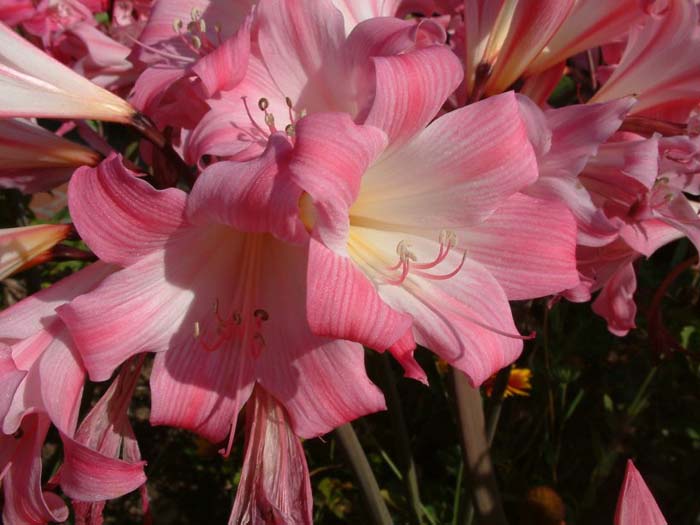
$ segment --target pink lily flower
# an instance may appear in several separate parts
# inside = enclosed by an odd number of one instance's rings
[[[663,516],[654,498],[639,472],[631,460],[627,460],[625,475],[618,499],[614,520],[614,525],[667,525],[667,521]]]
[[[474,385],[479,385],[495,371],[514,361],[522,349],[522,337],[517,334],[507,300],[543,296],[574,286],[578,281],[574,259],[575,223],[563,204],[543,202],[518,193],[537,179],[536,160],[513,92],[445,114],[424,129],[417,129],[400,145],[386,148],[386,136],[378,128],[356,126],[346,115],[310,115],[296,126],[295,156],[289,166],[298,184],[309,194],[301,200],[302,219],[312,232],[309,257],[307,310],[312,331],[321,335],[355,340],[378,350],[390,349],[411,378],[426,379],[412,356],[413,338],[468,375]],[[389,100],[386,114],[402,118],[400,109],[389,113]]]
[[[0,120],[0,180],[0,187],[9,188],[16,188],[26,193],[33,193],[41,191],[48,191],[68,180],[75,169],[83,165],[97,165],[101,156],[88,148],[65,139],[29,121],[21,119]]]
[[[142,465],[133,466],[91,450],[74,439],[85,375],[81,361],[63,324],[54,312],[57,306],[92,288],[115,270],[107,265],[97,263],[25,299],[0,313],[0,384],[2,388],[0,451],[5,497],[4,519],[6,523],[43,523],[66,520],[68,511],[61,499],[52,493],[41,491],[41,447],[50,423],[54,424],[60,432],[69,457],[79,453],[81,461],[71,463],[68,480],[81,480],[83,483],[65,483],[64,493],[85,499],[107,492],[113,497],[129,492],[143,483]],[[103,473],[98,479],[94,475],[95,470]]]
[[[618,238],[606,245],[597,247],[579,246],[577,250],[578,267],[582,277],[582,284],[564,294],[567,298],[576,302],[589,301],[593,291],[602,290],[593,304],[593,310],[607,320],[609,331],[623,337],[635,326],[636,307],[633,296],[636,289],[636,277],[632,263],[642,256],[649,257],[663,245],[686,236],[696,245],[700,247],[700,221],[697,204],[689,200],[682,192],[684,187],[680,178],[672,185],[672,170],[667,176],[659,173],[659,158],[664,156],[669,144],[659,145],[663,141],[656,137],[648,139],[633,134],[619,133],[609,142],[600,147],[596,156],[591,158],[579,177],[581,183],[589,193],[594,203],[618,229]],[[675,164],[666,160],[666,169],[673,169]]]
[[[0,22],[0,117],[26,117],[81,118],[130,123],[136,111],[126,101],[94,84],[65,66],[37,48]]]
[[[71,226],[62,224],[43,224],[39,225],[4,229],[0,229],[0,279],[3,279],[15,273],[46,261],[50,255],[48,251],[68,236],[71,230]]]
[[[592,246],[600,246],[608,243],[617,237],[620,225],[610,220],[594,202],[591,195],[579,179],[579,175],[604,142],[614,134],[622,123],[626,115],[635,102],[630,98],[603,104],[575,105],[543,112],[526,97],[520,95],[518,99],[528,124],[528,133],[538,159],[539,179],[524,191],[527,195],[544,199],[556,199],[567,204],[578,223],[577,244]],[[644,157],[644,152],[639,152],[635,155],[620,156],[621,161],[627,160],[629,166],[632,158],[654,173],[657,168],[658,156],[652,143],[652,154]]]
[[[246,163],[217,163],[201,175],[189,196],[177,189],[157,191],[123,167],[118,157],[110,157],[96,169],[80,168],[70,181],[69,207],[79,233],[101,259],[124,267],[92,291],[59,308],[59,314],[69,327],[92,380],[106,380],[116,367],[131,356],[143,352],[157,352],[151,377],[151,422],[190,429],[217,443],[233,432],[238,412],[258,383],[285,407],[296,435],[314,437],[357,417],[384,408],[383,396],[365,375],[362,346],[354,343],[324,339],[311,334],[306,323],[306,232],[299,218],[297,204],[302,191],[286,178],[284,169],[291,147],[283,134],[275,134],[263,157]]]
[[[252,525],[263,525],[270,523],[289,525],[312,525],[313,499],[308,469],[302,444],[292,430],[289,419],[282,405],[263,389],[256,386],[246,411],[246,444],[243,468],[229,524],[234,525],[245,523]]]
[[[700,102],[700,60],[697,53],[700,35],[698,31],[698,10],[693,0],[670,0],[666,11],[659,15],[647,17],[646,23],[630,32],[628,43],[620,62],[610,77],[592,99],[593,103],[607,101],[630,95],[636,96],[639,102],[632,110],[633,114],[681,123],[686,122],[692,109]]]
[[[245,159],[255,157],[263,151],[270,134],[279,129],[293,134],[295,122],[304,115],[322,111],[345,111],[359,122],[382,127],[392,120],[383,113],[386,99],[400,97],[399,104],[412,107],[413,111],[402,111],[408,120],[422,121],[428,113],[432,117],[440,108],[434,105],[443,102],[459,83],[461,75],[459,63],[445,45],[445,30],[429,20],[419,24],[392,18],[376,18],[361,22],[344,38],[346,20],[329,0],[314,0],[310,3],[263,0],[257,6],[255,14],[256,39],[251,50],[246,74],[234,88],[222,92],[218,99],[207,101],[211,109],[185,141],[185,154],[188,162],[195,163],[205,154],[228,158]],[[401,140],[394,129],[384,128],[392,141]],[[298,39],[299,33],[309,38]]]

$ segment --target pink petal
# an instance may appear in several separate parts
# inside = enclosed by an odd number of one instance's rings
[[[144,352],[160,352],[169,348],[169,340],[185,321],[193,296],[189,283],[203,278],[206,271],[218,272],[214,263],[205,270],[201,262],[211,255],[212,247],[196,243],[194,237],[188,242],[186,237],[176,250],[167,253],[167,264],[162,259],[164,254],[155,253],[110,276],[91,292],[80,296],[57,310],[60,316],[69,328],[91,379],[97,381],[107,380],[116,367],[132,355]],[[188,325],[188,334],[194,323],[194,319]]]
[[[260,384],[280,401],[288,411],[295,433],[302,437],[309,438],[323,434],[345,423],[369,413],[385,409],[384,399],[380,391],[367,377],[364,365],[364,352],[361,346],[347,341],[329,341],[315,336],[310,333],[303,317],[296,315],[290,317],[290,312],[304,312],[303,287],[297,282],[290,279],[284,281],[280,280],[275,287],[276,297],[291,299],[270,312],[271,319],[277,319],[276,330],[269,329],[265,334],[267,350],[262,352],[256,366]],[[284,268],[278,262],[275,269],[303,276],[305,259],[287,249]],[[315,284],[309,281],[307,289],[312,290]],[[290,264],[292,259],[297,259],[297,263]]]
[[[124,167],[120,156],[112,155],[96,168],[85,167],[76,171],[69,186],[69,208],[77,230],[88,245],[102,260],[122,265],[127,265],[161,248],[183,223],[186,194],[178,189],[157,190]]]
[[[132,463],[107,456],[61,434],[64,448],[64,462],[60,474],[60,481],[61,487],[67,496],[82,501],[102,501],[119,497],[136,489],[147,481],[144,471],[145,462]]]
[[[36,384],[41,390],[42,405],[54,425],[63,432],[74,432],[78,417],[85,379],[85,372],[81,361],[67,331],[64,327],[54,338],[50,345],[45,349],[36,366],[30,370],[27,380],[30,384],[35,378]],[[60,396],[56,396],[56,392],[61,392]]]
[[[229,433],[233,434],[239,411],[252,392],[254,375],[253,360],[247,349],[229,345],[213,352],[205,350],[200,342],[191,336],[186,340],[181,335],[179,341],[167,352],[156,356],[151,378],[151,390],[152,402],[150,422],[154,425],[169,425],[194,431],[215,443],[221,442]]]
[[[499,95],[451,112],[436,120],[410,142],[387,158],[380,158],[363,178],[361,194],[351,210],[353,218],[368,219],[387,224],[399,224],[410,227],[424,227],[428,224],[437,225],[441,228],[457,228],[470,226],[485,219],[508,197],[537,179],[536,159],[513,93]]]
[[[536,6],[531,2],[518,2],[507,26],[507,36],[497,52],[495,66],[491,60],[488,45],[484,59],[494,67],[486,88],[486,93],[490,95],[506,91],[521,75],[533,59],[539,54],[567,17],[574,6],[574,0],[548,0],[537,2]],[[498,25],[492,29],[491,39],[506,27],[500,27],[500,21],[508,20],[499,17]],[[506,1],[502,9],[508,9],[513,3]]]
[[[429,281],[422,279],[409,289],[402,286],[383,286],[380,294],[391,306],[412,316],[414,320],[413,330],[417,342],[434,352],[453,366],[465,372],[473,385],[478,386],[499,369],[513,362],[522,351],[522,342],[519,338],[503,336],[499,332],[518,336],[505,294],[492,275],[477,262],[466,259],[459,275],[445,281]]]
[[[667,222],[657,219],[653,219],[643,221],[623,227],[620,232],[620,236],[631,249],[649,258],[656,250],[669,243],[684,237],[684,233],[680,230]]]
[[[416,345],[412,330],[412,328],[393,345],[388,350],[403,368],[405,377],[411,378],[421,382],[426,385],[428,385],[427,375],[420,365],[415,359],[413,355],[416,348]]]
[[[277,398],[287,409],[296,434],[303,438],[311,438],[327,433],[341,425],[363,416],[386,408],[382,393],[367,377],[364,365],[364,350],[360,345],[344,341],[327,342],[307,334],[294,341],[294,346],[284,343],[284,333],[279,333],[273,338],[268,337],[269,346],[288,350],[281,356],[282,352],[264,354],[258,365],[261,384]]]
[[[64,445],[65,459],[57,477],[64,491],[69,497],[85,502],[99,502],[124,495],[145,483],[144,462],[140,461],[140,456],[127,415],[128,407],[141,372],[143,356],[123,366],[117,377],[81,423],[77,432],[67,435],[62,431],[60,435]],[[120,455],[124,457],[124,461],[118,459]]]
[[[307,312],[309,325],[315,334],[323,336],[356,341],[380,351],[388,349],[404,335],[411,325],[411,318],[394,310],[385,304],[379,296],[374,286],[355,266],[351,260],[328,249],[314,238],[310,241],[308,271]]]
[[[525,190],[527,194],[538,198],[559,200],[565,203],[573,213],[579,225],[579,243],[587,245],[601,245],[607,243],[616,235],[617,229],[594,203],[590,195],[578,179],[579,174],[592,156],[596,154],[601,144],[606,140],[619,128],[625,115],[634,103],[634,99],[629,98],[604,104],[592,104],[571,106],[545,112],[546,123],[552,132],[552,147],[544,154],[538,155],[540,177],[537,182]],[[535,111],[524,98],[520,98],[521,103],[526,111]]]
[[[287,416],[281,405],[262,389],[257,388],[246,414],[246,447],[243,468],[229,524],[234,525],[242,523],[261,524],[267,521],[281,524],[312,525],[313,500],[308,469],[303,448],[299,439],[291,429]]]
[[[211,109],[199,122],[193,132],[188,136],[185,146],[186,161],[194,164],[205,154],[228,157],[238,160],[247,160],[261,154],[266,146],[270,132],[265,120],[265,114],[259,110],[258,102],[263,98],[267,99],[269,107],[268,112],[274,116],[276,125],[280,129],[287,127],[289,109],[286,104],[285,97],[275,83],[264,63],[251,54],[245,76],[234,89],[219,94],[220,99],[214,99],[207,101]]]
[[[226,224],[240,231],[249,232],[269,232],[281,239],[291,242],[302,242],[308,235],[299,217],[299,201],[302,191],[290,179],[286,167],[292,147],[285,135],[278,133],[272,136],[262,157],[246,162],[218,162],[205,169],[195,184],[187,204],[187,214],[191,222],[202,224],[213,223]]]
[[[639,472],[635,467],[631,460],[628,460],[623,483],[619,496],[614,519],[614,525],[667,525],[667,521],[663,516],[654,498]]]
[[[229,90],[236,86],[245,76],[248,57],[250,50],[250,33],[252,17],[248,17],[236,34],[226,40],[215,50],[198,61],[192,69],[200,78],[204,85],[207,97],[211,97],[216,93],[223,90]]]
[[[357,197],[360,187],[362,176],[386,145],[386,137],[381,131],[373,127],[355,125],[347,114],[334,113],[312,115],[300,120],[296,127],[296,137],[294,153],[289,165],[292,180],[301,188],[311,196],[315,206],[315,229],[325,244],[335,250],[343,252],[348,229],[348,209]]]
[[[636,327],[635,318],[637,308],[633,298],[637,285],[636,276],[632,262],[621,267],[609,280],[593,303],[592,308],[595,313],[606,319],[609,331],[617,336],[624,336],[632,329]]]
[[[526,72],[528,76],[536,72],[540,72],[581,52],[614,41],[627,32],[637,23],[642,21],[646,14],[639,0],[625,0],[613,2],[600,2],[596,0],[577,0],[570,14],[562,24],[547,44],[546,51],[542,53],[531,63]]]
[[[700,63],[695,52],[699,36],[697,31],[698,19],[697,7],[690,1],[671,1],[667,10],[662,16],[648,16],[643,27],[633,29],[629,36],[628,44],[620,63],[611,76],[593,98],[594,102],[610,100],[633,94],[637,95],[639,102],[632,112],[678,122],[686,122],[690,112],[698,103],[700,92],[697,87],[700,80]],[[665,71],[660,76],[657,71]]]
[[[425,49],[420,49],[397,56],[371,58],[375,68],[376,84],[374,101],[364,123],[377,127],[385,131],[392,146],[404,143],[425,127],[436,115],[449,95],[455,90],[462,80],[462,66],[452,51],[444,46],[432,46]]]
[[[504,289],[509,300],[523,300],[557,293],[577,285],[579,279],[576,264],[575,252],[576,244],[576,225],[565,206],[560,203],[542,201],[520,194],[514,194],[486,220],[474,228],[459,231],[460,245],[466,248],[468,257],[484,265]]]
[[[79,295],[88,291],[93,288],[106,277],[115,271],[115,267],[101,262],[97,262],[24,299],[18,303],[0,312],[0,339],[10,343],[29,338],[46,329],[47,323],[55,318],[55,309]]]
[[[332,106],[336,100],[323,76],[322,67],[339,62],[341,44],[344,39],[343,19],[341,13],[335,8],[330,0],[260,0],[257,9],[257,19],[259,26],[258,42],[265,63],[282,92],[301,108],[307,108],[310,113],[317,107],[328,108],[328,103]]]
[[[335,7],[342,12],[345,23],[345,33],[349,34],[356,25],[365,20],[372,19],[378,17],[394,17],[402,0],[364,0],[360,2],[353,0],[332,0]]]
[[[13,454],[12,462],[3,479],[4,501],[3,516],[3,523],[12,524],[34,524],[39,525],[54,521],[62,522],[68,519],[69,511],[62,499],[57,495],[50,492],[43,492],[41,478],[41,449],[49,427],[49,420],[40,414],[30,414],[23,420],[22,435]],[[16,440],[12,436],[3,439]],[[6,443],[2,443],[2,449],[6,448]]]
[[[11,348],[3,343],[0,343],[0,422],[3,422],[9,410],[18,387],[28,372],[17,368],[12,358]]]
[[[238,0],[234,3],[223,0],[164,0],[153,3],[148,19],[148,23],[139,37],[140,42],[172,54],[188,56],[187,52],[192,52],[175,32],[173,25],[176,20],[181,20],[185,26],[191,21],[193,13],[199,13],[205,24],[207,38],[213,42],[217,42],[216,25],[220,28],[222,38],[226,39],[233,35],[244,22],[246,17],[255,3],[255,0]],[[158,55],[145,48],[137,47],[138,57],[145,62],[150,63],[161,59]]]

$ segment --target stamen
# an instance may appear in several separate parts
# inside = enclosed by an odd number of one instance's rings
[[[290,126],[295,124],[295,120],[293,112],[293,105],[292,101],[289,97],[285,97],[285,101],[288,108],[288,114],[290,122]]]
[[[389,284],[394,285],[399,285],[403,283],[407,277],[409,272],[409,264],[407,260],[406,262],[399,263],[404,265],[403,266],[403,267],[401,275],[398,279],[388,279],[385,281]]]
[[[268,137],[268,133],[265,132],[262,127],[260,127],[253,117],[248,107],[247,102],[247,96],[242,96],[241,98],[243,102],[246,113],[250,121],[256,129],[260,132],[262,136],[266,138]],[[258,104],[260,107],[260,100]]]
[[[267,311],[263,309],[256,309],[253,314],[255,318],[259,319],[264,322],[265,321],[269,320],[269,315]]]
[[[192,58],[186,57],[163,51],[139,41],[135,38],[127,33],[124,33],[124,36],[136,45],[140,47],[156,54],[162,57],[167,59],[171,59],[183,62],[190,63],[196,61]],[[184,37],[184,35],[180,34],[181,37],[189,47],[189,44]]]
[[[409,242],[405,240],[400,241],[396,247],[396,252],[399,257],[399,261],[395,265],[388,267],[389,272],[401,269],[401,275],[397,278],[386,277],[387,284],[399,285],[403,283],[407,277],[411,269],[415,270],[415,275],[432,280],[446,280],[452,278],[461,270],[465,263],[466,257],[466,251],[462,254],[462,258],[456,269],[446,274],[431,274],[420,270],[427,270],[435,267],[445,261],[451,250],[457,243],[457,236],[453,231],[447,230],[442,230],[439,235],[440,247],[436,257],[433,261],[426,263],[418,263],[415,254],[411,251]]]
[[[429,263],[417,263],[413,265],[414,268],[419,269],[429,269],[441,263],[448,255],[452,247],[456,246],[457,242],[457,235],[452,231],[446,230],[442,230],[439,235],[440,247],[439,252],[435,260]]]
[[[426,272],[420,271],[416,271],[415,274],[428,279],[435,280],[446,280],[451,278],[455,276],[461,270],[464,265],[466,258],[466,251],[464,251],[462,258],[457,268],[451,272],[447,274],[441,275],[433,275]]]
[[[265,122],[268,127],[269,128],[271,133],[273,133],[277,132],[277,130],[275,126],[275,122],[274,115],[266,112],[265,117]]]

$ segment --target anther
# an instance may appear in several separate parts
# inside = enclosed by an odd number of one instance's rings
[[[201,49],[202,45],[202,43],[201,38],[196,35],[192,35],[192,46],[197,50]]]
[[[200,325],[198,321],[195,321],[194,324],[194,333],[193,331],[194,338],[199,338],[201,334],[200,327]]]
[[[285,128],[285,132],[288,136],[293,138],[295,135],[295,128],[293,124],[288,124]]]
[[[265,122],[268,127],[273,131],[274,131],[275,123],[274,115],[270,113],[266,113],[265,116]]]
[[[293,105],[292,101],[289,97],[285,97],[285,100],[286,104],[289,109],[293,109]]]
[[[198,8],[194,7],[191,11],[191,19],[192,21],[196,21],[201,18],[201,12]]]
[[[258,106],[261,111],[265,111],[269,108],[269,103],[268,99],[264,98],[260,98],[258,102]]]
[[[206,23],[204,19],[199,19],[198,24],[199,31],[202,33],[205,33],[206,31]]]
[[[173,20],[173,24],[172,26],[174,31],[179,34],[182,30],[184,26],[184,24],[182,20],[178,18],[177,18]]]
[[[267,311],[263,309],[256,309],[253,314],[254,316],[262,321],[266,321],[269,320],[269,315]]]

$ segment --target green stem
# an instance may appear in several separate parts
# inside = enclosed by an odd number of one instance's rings
[[[493,388],[487,405],[486,428],[487,439],[489,447],[492,445],[494,439],[500,416],[504,398],[504,394],[508,385],[512,367],[508,366],[499,371],[494,382]]]
[[[483,404],[479,390],[471,387],[466,376],[461,372],[451,368],[452,373],[464,459],[465,470],[470,480],[473,503],[479,523],[494,525],[507,525],[507,521],[503,507],[493,466],[491,461],[488,442],[486,437]]]
[[[419,525],[424,524],[422,507],[415,463],[411,451],[407,428],[395,380],[388,355],[384,352],[381,356],[383,374],[386,386],[386,396],[387,406],[397,442],[399,455],[403,472],[403,476],[414,516],[414,522]]]
[[[354,472],[360,484],[361,489],[365,497],[370,513],[372,520],[375,525],[393,525],[392,519],[385,502],[380,492],[379,486],[362,447],[353,428],[349,422],[337,428],[335,432],[344,450]]]

